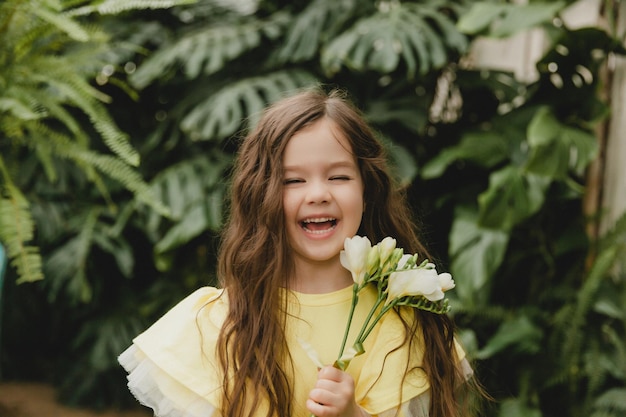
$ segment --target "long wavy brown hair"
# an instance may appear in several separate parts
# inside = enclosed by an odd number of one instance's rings
[[[359,165],[365,188],[364,192],[365,210],[359,232],[375,243],[387,236],[393,236],[405,251],[427,256],[426,249],[418,238],[411,211],[402,192],[396,185],[388,169],[386,153],[359,111],[352,105],[343,92],[336,90],[326,93],[320,88],[303,91],[284,99],[266,109],[255,128],[244,138],[239,150],[232,178],[229,217],[222,236],[218,264],[218,275],[228,297],[229,311],[218,340],[218,355],[224,378],[224,400],[220,410],[224,417],[251,417],[256,411],[253,406],[263,399],[269,406],[267,417],[291,417],[293,392],[289,380],[293,370],[284,333],[286,309],[278,288],[285,287],[293,267],[285,229],[282,202],[282,155],[288,140],[298,131],[323,118],[332,120],[348,140]],[[462,381],[453,344],[453,322],[445,315],[437,315],[415,309],[416,319],[412,329],[407,328],[407,343],[420,338],[425,344],[423,369],[428,376],[431,388],[431,417],[452,417],[462,415],[455,399],[455,389]]]

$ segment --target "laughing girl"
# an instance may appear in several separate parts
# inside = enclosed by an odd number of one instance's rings
[[[161,417],[351,417],[360,416],[453,417],[470,415],[457,396],[472,374],[462,349],[456,343],[450,317],[408,307],[397,307],[378,322],[365,343],[365,353],[353,359],[346,372],[331,366],[341,345],[351,305],[353,278],[339,260],[346,239],[360,234],[375,243],[391,235],[400,247],[425,259],[427,252],[418,237],[407,202],[390,174],[383,149],[359,111],[338,90],[327,94],[318,89],[301,92],[271,105],[240,146],[232,180],[229,217],[221,239],[218,266],[219,288],[203,287],[187,297],[137,338],[118,360],[129,373],[129,386],[134,395]],[[360,294],[353,322],[362,322],[376,299],[376,288],[368,288]],[[308,356],[302,342],[316,351],[325,366],[318,368]]]

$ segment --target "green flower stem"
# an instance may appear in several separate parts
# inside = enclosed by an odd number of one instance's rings
[[[363,343],[363,342],[369,335],[377,323],[389,310],[395,306],[398,300],[396,300],[398,299],[394,300],[389,304],[384,306],[380,313],[378,314],[373,322],[369,328],[363,333],[365,326],[362,330],[362,335],[358,336],[360,337],[359,342],[359,343]],[[377,308],[379,303],[377,303],[376,309]],[[374,311],[373,309],[372,312]]]
[[[362,348],[362,345],[367,335],[364,335],[373,315],[380,305],[384,300],[384,293],[379,291],[377,300],[375,304],[370,311],[355,341],[354,345]],[[381,317],[382,313],[376,317],[376,319],[372,325],[372,328]],[[385,308],[382,310],[385,311]],[[369,332],[366,333],[369,334]]]
[[[338,360],[343,356],[344,351],[346,343],[347,343],[347,339],[355,309],[358,301],[358,293],[361,289],[356,282],[353,285],[353,294],[351,308],[349,314],[343,339],[339,353]]]

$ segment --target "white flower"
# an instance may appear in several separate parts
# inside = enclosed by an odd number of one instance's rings
[[[390,237],[386,237],[378,244],[379,248],[380,256],[379,262],[381,267],[385,264],[393,252],[396,247],[396,239]]]
[[[355,236],[352,238],[346,238],[344,242],[344,249],[340,253],[340,259],[341,265],[350,271],[352,275],[353,281],[359,285],[362,285],[367,269],[367,260],[369,253],[372,248],[370,240],[367,237]]]
[[[344,240],[344,248],[340,253],[340,262],[352,275],[354,282],[352,304],[338,358],[332,366],[345,371],[353,359],[364,352],[363,343],[380,319],[393,308],[400,305],[421,309],[439,314],[445,314],[449,309],[447,302],[433,303],[444,299],[444,292],[455,287],[454,281],[449,273],[438,274],[435,265],[426,259],[417,265],[418,254],[404,254],[402,248],[396,248],[396,240],[390,237],[385,238],[373,247],[368,237],[356,236]],[[369,283],[376,284],[378,295],[352,346],[345,349],[358,299],[358,295]],[[313,347],[303,340],[298,340],[304,350],[319,369],[323,366],[319,356]]]
[[[450,273],[442,273],[438,275],[439,282],[442,288],[442,291],[447,291],[455,287],[455,283]]]
[[[320,369],[325,366],[324,365],[321,360],[318,353],[317,352],[312,345],[299,337],[298,336],[297,340],[307,355],[312,361],[316,366],[319,370]]]
[[[397,270],[403,270],[409,259],[411,259],[413,256],[409,254],[404,254],[400,259],[398,262],[397,266]]]
[[[398,298],[406,296],[423,296],[431,301],[437,301],[443,299],[444,295],[441,283],[438,275],[435,269],[431,268],[416,268],[395,272],[389,275],[387,304]]]

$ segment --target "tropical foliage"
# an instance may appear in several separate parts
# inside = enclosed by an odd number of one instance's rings
[[[624,414],[626,313],[623,259],[626,252],[626,221],[622,220],[600,240],[586,233],[589,218],[581,211],[589,165],[601,154],[597,133],[609,114],[601,93],[608,56],[624,53],[619,34],[596,28],[569,29],[558,16],[572,1],[534,1],[524,5],[501,1],[437,0],[393,1],[339,0],[232,2],[209,0],[157,10],[171,1],[7,1],[2,4],[0,84],[0,164],[2,196],[0,237],[14,262],[5,289],[2,371],[10,378],[55,376],[67,401],[106,405],[130,401],[115,358],[133,336],[193,288],[214,282],[214,258],[224,212],[229,169],[240,135],[256,121],[261,108],[290,91],[313,84],[346,88],[386,143],[399,179],[426,226],[424,238],[456,279],[450,302],[463,341],[488,391],[497,399],[485,416],[616,416]],[[546,52],[537,64],[538,79],[524,83],[505,71],[474,68],[467,57],[477,37],[508,37],[531,27],[542,29],[547,37]],[[33,284],[14,284],[42,278]]]

